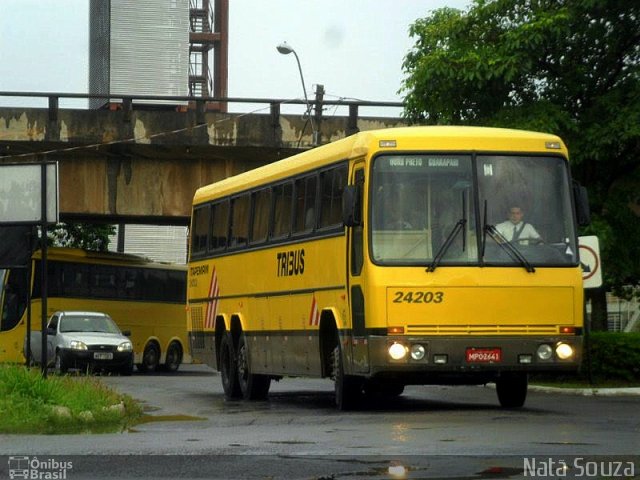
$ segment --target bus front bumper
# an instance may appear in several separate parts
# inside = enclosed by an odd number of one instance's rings
[[[511,371],[544,373],[577,371],[582,361],[582,336],[561,336],[529,336],[525,337],[497,336],[453,337],[387,336],[372,336],[368,338],[369,354],[369,373],[371,377],[384,376],[413,378],[412,383],[429,383],[429,378],[456,376],[465,384],[465,377],[472,383],[477,383],[472,379],[477,376],[479,384],[486,378],[490,379],[504,372]]]

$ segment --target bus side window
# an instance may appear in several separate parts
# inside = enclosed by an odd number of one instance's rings
[[[92,265],[90,269],[91,282],[90,285],[90,294],[92,297],[107,298],[117,298],[117,287],[116,272],[114,268],[101,265]]]
[[[246,246],[248,239],[249,220],[250,206],[250,194],[245,194],[232,200],[232,220],[230,228],[230,247],[237,247]]]
[[[197,257],[206,253],[210,219],[211,205],[206,205],[204,206],[195,208],[193,215],[193,229],[191,237],[191,251],[192,255]]]
[[[167,283],[166,300],[179,303],[183,303],[186,296],[186,273],[183,271],[175,271],[171,270],[167,272]]]
[[[320,228],[332,227],[337,226],[342,224],[342,194],[347,181],[348,168],[345,164],[321,173],[320,180],[321,195],[320,216]]]
[[[281,238],[288,237],[291,231],[292,211],[292,195],[293,187],[291,182],[275,186],[273,190],[273,213],[272,220],[273,224],[272,233],[272,238]]]
[[[269,219],[269,215],[271,204],[271,190],[267,188],[253,193],[253,212],[250,242],[254,244],[266,241],[268,235]]]
[[[293,229],[294,233],[311,232],[315,227],[315,219],[316,221],[315,211],[317,184],[317,176],[312,176],[296,180],[295,185],[295,199],[294,206],[295,210],[294,217],[294,225]]]
[[[129,268],[118,268],[118,297],[132,299],[139,297],[138,290],[139,290],[138,285],[139,283],[137,279],[139,273],[137,269]]]
[[[63,271],[62,274],[62,283],[63,289],[62,296],[67,297],[89,297],[89,265],[68,263],[70,264],[62,264]]]
[[[217,204],[214,204],[212,208],[211,227],[211,233],[209,247],[209,251],[220,251],[225,249],[227,245],[227,239],[229,216],[229,205],[228,201],[224,201]]]

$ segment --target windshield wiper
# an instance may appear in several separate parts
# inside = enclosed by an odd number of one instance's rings
[[[441,260],[444,255],[449,248],[457,234],[465,227],[467,221],[466,218],[461,218],[455,225],[438,251],[433,260],[431,264],[427,267],[426,271],[431,272],[435,271]]]
[[[484,229],[483,250],[483,258],[484,256],[484,248],[486,241],[486,234],[489,233],[492,238],[510,257],[512,260],[516,260],[530,273],[534,273],[535,269],[521,252],[500,233],[494,225],[488,224],[485,223]]]
[[[434,272],[455,238],[460,231],[463,231],[462,246],[462,250],[466,252],[466,245],[467,241],[465,228],[467,221],[466,198],[466,190],[462,190],[461,201],[462,199],[462,216],[456,223],[436,254],[431,264],[426,269],[427,272]]]

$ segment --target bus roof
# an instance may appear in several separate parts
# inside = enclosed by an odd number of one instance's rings
[[[95,263],[119,265],[142,266],[150,268],[177,269],[182,270],[187,269],[185,265],[160,262],[156,262],[145,257],[131,254],[112,252],[98,252],[85,250],[77,248],[54,247],[47,248],[48,260],[55,261],[61,261],[85,263]],[[41,250],[38,250],[33,253],[33,259],[41,259]]]
[[[193,203],[198,204],[219,196],[227,195],[236,191],[244,190],[291,176],[343,160],[365,156],[369,153],[381,151],[397,152],[418,151],[444,151],[469,152],[474,151],[507,152],[560,153],[567,158],[568,154],[563,141],[556,135],[529,131],[499,128],[462,126],[412,126],[386,129],[363,131],[345,138],[234,176],[200,188],[196,191]],[[396,145],[392,147],[380,147],[383,141]],[[549,148],[550,143],[555,146]]]

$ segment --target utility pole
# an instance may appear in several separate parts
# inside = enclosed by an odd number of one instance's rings
[[[317,84],[315,92],[314,112],[315,120],[315,128],[313,134],[313,146],[317,146],[321,144],[321,133],[322,111],[323,98],[325,93],[324,86],[319,84]]]

